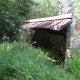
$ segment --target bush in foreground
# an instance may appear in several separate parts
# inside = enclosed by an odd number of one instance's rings
[[[76,67],[74,71],[71,69],[73,69],[70,65],[70,63],[67,67],[68,70],[67,71],[61,66],[63,65],[58,66],[54,66],[52,62],[48,60],[46,55],[44,55],[43,51],[40,49],[36,49],[29,45],[30,44],[24,43],[12,42],[14,43],[6,43],[0,44],[0,80],[80,80],[78,79],[80,78],[76,79],[76,74],[74,74],[74,72],[76,69]]]
[[[80,78],[80,50],[78,50],[78,52],[73,54],[71,59],[68,60],[66,68],[66,71],[75,77],[75,80],[79,80]]]

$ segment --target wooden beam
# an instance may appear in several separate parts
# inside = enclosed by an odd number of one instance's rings
[[[27,20],[24,22],[33,22],[44,21],[55,20],[64,19],[68,19],[66,18],[70,19],[68,18],[72,19],[73,15],[74,14],[71,13],[67,14],[56,16],[43,18],[33,19]]]

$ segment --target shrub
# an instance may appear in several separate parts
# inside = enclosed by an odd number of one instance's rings
[[[0,80],[78,80],[80,79],[79,76],[80,76],[79,65],[80,64],[79,61],[79,56],[75,57],[78,59],[74,59],[74,63],[72,59],[68,61],[70,62],[68,64],[66,70],[63,68],[63,65],[59,65],[55,66],[54,67],[53,62],[49,61],[47,57],[41,49],[36,49],[30,45],[26,43],[16,42],[12,42],[14,43],[6,43],[0,44]],[[76,62],[77,60],[77,64]]]
[[[9,37],[12,42],[13,40],[17,39],[19,32],[18,34],[19,27],[18,26],[22,23],[23,23],[25,19],[29,19],[30,15],[29,17],[30,12],[29,14],[30,5],[36,4],[33,2],[35,1],[29,0],[0,0],[0,41],[2,41],[3,36]]]
[[[78,50],[78,52],[73,54],[71,59],[69,61],[68,59],[67,66],[67,71],[74,76],[76,80],[79,80],[80,78],[80,50]]]

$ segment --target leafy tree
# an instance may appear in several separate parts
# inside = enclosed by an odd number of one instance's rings
[[[80,18],[80,0],[76,0],[75,7],[75,15]]]
[[[36,5],[31,6],[30,14],[31,14],[30,18],[34,18],[47,17],[56,15],[57,13],[56,14],[57,5],[54,0],[36,0],[34,1],[38,4]]]
[[[29,6],[34,4],[33,1],[29,0],[0,0],[0,40],[2,40],[2,37],[6,36],[7,37],[8,37],[12,40],[16,39],[16,35],[18,34],[18,27],[20,24],[21,23],[26,19],[28,19],[29,13],[28,15],[29,11]]]
[[[58,3],[57,13],[58,15],[61,14],[74,13],[74,6],[75,0],[56,0],[57,5]]]
[[[74,6],[75,0],[36,0],[34,1],[38,4],[36,5],[31,6],[30,11],[30,18],[35,18],[44,17],[53,16],[61,14],[74,13]]]

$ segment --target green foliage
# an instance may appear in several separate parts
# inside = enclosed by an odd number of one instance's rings
[[[80,3],[80,0],[76,0],[75,7],[75,14],[79,19],[80,17],[80,5],[79,7]]]
[[[57,10],[58,14],[65,14],[70,13],[74,13],[74,8],[75,0],[56,0],[56,1],[58,5],[58,9]]]
[[[70,74],[74,76],[76,80],[79,80],[80,78],[80,49],[78,52],[73,54],[72,58],[69,60],[68,59],[67,65],[68,63],[67,67],[67,70]]]
[[[64,69],[62,65],[56,66],[55,67],[52,61],[51,63],[50,59],[49,61],[46,55],[44,55],[44,52],[40,49],[36,49],[28,44],[26,43],[16,42],[12,42],[14,43],[4,43],[0,44],[0,80],[78,80],[80,79],[79,75],[80,77],[80,70],[79,72],[80,65],[79,61],[80,61],[79,57],[80,57],[77,53],[77,58],[76,55],[72,55],[74,56],[74,59],[69,60],[69,62],[66,69]]]
[[[24,29],[26,30],[22,29],[20,32],[20,34],[19,41],[24,42],[31,44],[32,39],[34,32],[34,30],[30,29]]]
[[[30,0],[0,0],[0,39],[4,36],[8,37],[12,40],[14,40],[16,38],[16,34],[18,37],[18,27],[24,20],[30,18],[28,17],[29,15],[29,6],[33,4],[35,4]]]
[[[57,15],[56,10],[58,5],[57,5],[55,1],[51,0],[36,0],[34,1],[38,4],[37,5],[33,5],[31,8],[30,12],[32,13],[30,16],[30,18],[37,18],[48,17]]]

